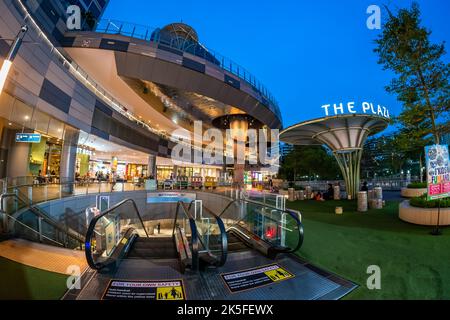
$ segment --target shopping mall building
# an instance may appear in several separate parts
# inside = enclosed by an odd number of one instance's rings
[[[106,176],[114,172],[122,179],[128,181],[141,176],[155,176],[159,181],[180,176],[187,177],[210,177],[223,183],[252,178],[262,182],[269,173],[263,165],[207,165],[191,162],[175,165],[171,159],[172,150],[179,141],[171,134],[183,128],[188,136],[193,133],[195,121],[202,121],[203,129],[216,128],[223,130],[242,124],[247,128],[282,129],[282,118],[277,104],[266,88],[248,71],[226,58],[200,44],[199,37],[194,29],[184,23],[175,23],[156,29],[120,22],[101,19],[109,0],[78,0],[58,1],[36,0],[7,0],[0,3],[0,63],[8,54],[12,42],[20,32],[22,26],[27,25],[28,29],[17,52],[0,98],[0,129],[1,135],[0,178],[41,176],[69,181],[82,177]],[[67,7],[77,5],[81,10],[81,29],[67,30]],[[18,141],[17,134],[24,133],[40,134],[40,142]]]
[[[242,190],[272,182],[268,177],[277,173],[278,130],[283,127],[280,109],[268,90],[246,69],[202,45],[195,30],[184,23],[175,23],[155,29],[101,18],[108,0],[5,0],[0,2],[0,201],[0,299],[61,299],[218,300],[339,299],[356,288],[354,283],[312,265],[295,254],[302,247],[304,235],[301,212],[286,208],[286,194]],[[225,137],[226,143],[219,140],[213,157],[224,161],[210,162],[208,136],[213,131]],[[295,128],[286,133],[291,140],[311,129]],[[80,28],[72,28],[79,10]],[[181,145],[184,156],[173,161]],[[293,198],[294,189],[290,189],[288,197]],[[199,134],[204,142],[197,143]]]

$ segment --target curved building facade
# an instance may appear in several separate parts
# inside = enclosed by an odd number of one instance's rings
[[[147,173],[155,175],[155,157],[169,158],[176,142],[171,136],[172,132],[182,129],[189,135],[193,133],[195,121],[202,121],[204,130],[211,128],[226,129],[236,119],[246,119],[250,128],[282,129],[282,120],[279,108],[274,98],[248,71],[226,58],[202,45],[196,31],[186,24],[176,23],[156,29],[109,20],[100,20],[108,1],[95,0],[49,1],[6,0],[1,3],[0,59],[6,58],[11,42],[22,25],[27,25],[29,29],[12,67],[0,99],[2,124],[2,145],[0,175],[4,177],[28,176],[38,170],[54,171],[62,177],[73,178],[77,164],[77,147],[84,136],[91,154],[103,150],[89,146],[89,141],[100,139],[149,156]],[[13,142],[15,135],[21,132],[40,132],[47,141],[45,157],[34,156],[30,146]],[[66,30],[67,8],[70,4],[80,6],[83,25],[80,30]],[[61,147],[55,152],[60,154],[58,165],[50,170],[49,141]]]

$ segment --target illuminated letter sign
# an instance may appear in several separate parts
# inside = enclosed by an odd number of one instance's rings
[[[341,103],[337,103],[322,105],[321,107],[324,111],[326,117],[330,116],[334,116],[346,114],[369,114],[377,116],[386,118],[390,119],[390,114],[388,109],[381,105],[368,102],[363,102],[359,104],[355,102],[351,102],[345,103],[339,102]]]

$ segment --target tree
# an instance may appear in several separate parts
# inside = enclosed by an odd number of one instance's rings
[[[362,177],[372,177],[376,174],[380,177],[385,176],[398,175],[405,169],[411,169],[416,175],[421,177],[421,171],[424,161],[424,147],[432,142],[430,137],[418,139],[412,139],[413,134],[403,127],[392,134],[372,137],[368,139],[364,147],[364,151],[361,163],[362,173]]]
[[[315,177],[319,176],[320,179],[328,179],[333,180],[340,177],[340,171],[335,160],[333,155],[329,153],[327,149],[321,146],[295,146],[286,156],[282,161],[280,171],[280,177],[292,181],[298,180],[302,177]]]
[[[399,101],[403,102],[403,110],[397,120],[413,135],[411,139],[433,135],[435,144],[440,142],[440,135],[444,127],[444,122],[448,120],[450,108],[450,87],[449,83],[450,65],[443,62],[442,58],[445,54],[444,43],[438,44],[432,44],[429,39],[431,32],[425,28],[421,26],[420,11],[417,3],[413,3],[411,9],[400,9],[396,16],[387,8],[390,17],[384,24],[382,33],[375,42],[377,46],[374,50],[379,56],[379,64],[383,65],[383,70],[392,70],[397,77],[385,89],[390,93],[396,94]]]

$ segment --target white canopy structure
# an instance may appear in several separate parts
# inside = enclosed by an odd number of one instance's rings
[[[360,180],[360,164],[364,144],[367,138],[386,129],[388,125],[388,119],[383,117],[373,115],[361,114],[350,114],[321,118],[300,123],[290,127],[281,132],[280,136],[280,140],[286,143],[297,145],[327,145],[333,152],[338,162],[344,178],[348,195],[354,198],[359,190]]]

